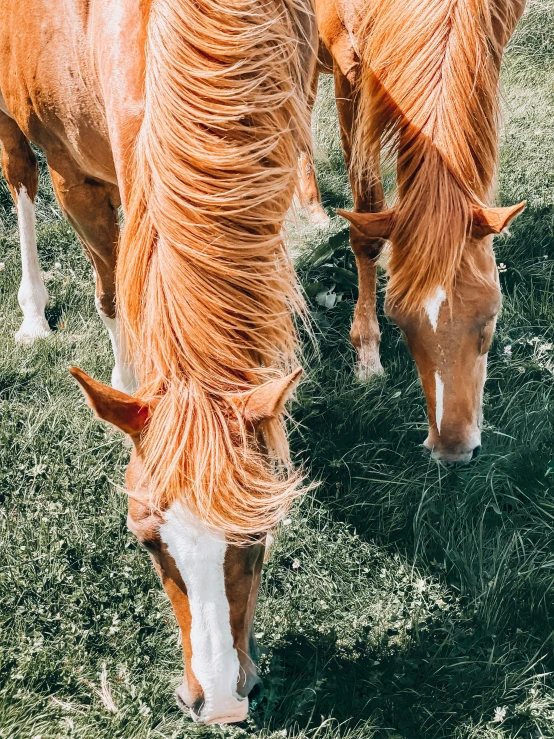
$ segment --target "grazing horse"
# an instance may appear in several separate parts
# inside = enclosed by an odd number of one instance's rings
[[[485,380],[487,356],[501,302],[498,275],[492,247],[493,234],[501,233],[525,207],[524,202],[511,208],[490,208],[497,162],[499,73],[503,51],[525,6],[522,0],[315,0],[320,38],[319,70],[333,73],[342,140],[354,199],[354,213],[338,212],[351,222],[351,241],[359,273],[359,295],[350,336],[358,355],[357,374],[362,380],[382,371],[379,353],[380,334],[376,313],[376,264],[386,239],[391,243],[385,311],[403,332],[416,363],[426,397],[430,429],[426,444],[435,459],[447,462],[467,462],[479,451],[483,388]],[[396,157],[398,193],[394,208],[387,209],[380,173],[381,152]],[[308,154],[301,157],[301,200],[314,212],[319,193]]]
[[[307,75],[311,78],[315,61],[316,28],[310,6],[301,0],[236,0],[233,4],[216,0],[4,0],[0,30],[0,129],[4,170],[18,209],[24,277],[19,295],[25,318],[18,339],[30,341],[49,332],[43,313],[47,297],[41,281],[35,243],[33,202],[37,189],[37,165],[28,141],[44,149],[58,201],[78,234],[96,273],[96,305],[110,332],[117,358],[112,389],[73,367],[72,372],[97,416],[125,432],[133,442],[126,480],[129,493],[128,527],[147,548],[180,623],[186,675],[177,692],[178,702],[202,723],[240,721],[248,714],[248,696],[257,684],[253,622],[267,532],[279,521],[298,492],[300,478],[287,468],[288,448],[283,423],[284,405],[299,379],[300,370],[289,374],[297,344],[291,313],[301,307],[295,276],[281,240],[281,227],[295,191],[298,148],[309,136]],[[125,224],[118,248],[118,206],[123,203]],[[130,358],[140,386],[134,397],[123,391],[133,384]]]

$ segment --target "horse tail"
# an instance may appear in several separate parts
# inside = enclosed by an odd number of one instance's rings
[[[373,3],[361,30],[361,70],[359,96],[359,115],[356,125],[354,166],[360,176],[372,157],[379,157],[383,145],[398,156],[398,200],[391,244],[389,299],[408,310],[418,308],[440,285],[450,297],[462,262],[473,208],[490,197],[497,162],[499,69],[502,49],[495,35],[495,24],[501,23],[507,27],[512,21],[507,10],[497,11],[492,0],[379,0]]]
[[[309,123],[303,90],[306,59],[310,59],[309,39],[302,37],[307,11],[301,0],[235,0],[152,0],[147,23],[144,115],[131,166],[131,186],[117,269],[117,300],[123,328],[142,383],[139,394],[151,402],[154,411],[143,440],[145,467],[157,504],[167,506],[180,498],[206,522],[239,537],[271,528],[293,499],[298,480],[286,474],[276,479],[270,466],[246,444],[247,431],[239,418],[229,419],[230,397],[239,392],[248,392],[268,380],[282,375],[294,360],[297,345],[292,313],[304,310],[294,271],[282,241],[281,228],[295,189],[298,149],[309,134]],[[287,461],[288,448],[281,423],[267,423],[269,445],[277,450],[281,461]]]

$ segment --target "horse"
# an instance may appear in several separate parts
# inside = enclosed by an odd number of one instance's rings
[[[359,274],[359,294],[350,335],[357,354],[357,376],[363,381],[383,372],[379,352],[380,334],[376,311],[376,266],[386,240],[390,242],[385,311],[402,331],[418,369],[427,403],[429,430],[425,444],[434,459],[447,463],[467,463],[478,454],[481,442],[482,400],[488,353],[501,303],[499,280],[492,246],[493,236],[503,232],[524,209],[525,203],[505,208],[491,207],[497,162],[499,73],[504,49],[525,7],[523,0],[315,0],[320,43],[318,64],[311,91],[314,100],[319,72],[333,73],[342,142],[354,200],[354,212],[336,211],[351,223],[350,238]],[[322,222],[320,197],[308,147],[300,159],[301,201],[318,224]],[[396,158],[397,196],[393,208],[387,206],[380,173],[382,155]]]
[[[176,701],[201,724],[243,721],[258,683],[253,627],[266,535],[281,519],[302,488],[302,476],[291,469],[283,417],[285,403],[299,381],[293,313],[302,309],[301,294],[281,237],[282,224],[295,192],[298,149],[309,136],[308,79],[313,73],[317,35],[313,13],[306,0],[238,0],[232,4],[207,0],[5,0],[0,31],[0,130],[3,170],[18,210],[23,270],[19,299],[25,317],[16,339],[28,343],[50,332],[44,313],[47,295],[39,274],[33,205],[37,190],[37,163],[29,141],[44,150],[58,202],[80,239],[96,276],[96,307],[109,332],[116,356],[111,388],[74,367],[70,370],[97,416],[127,434],[133,452],[125,475],[129,502],[128,527],[148,551],[171,602],[182,636],[185,672]],[[118,209],[121,204],[126,218],[120,239]]]

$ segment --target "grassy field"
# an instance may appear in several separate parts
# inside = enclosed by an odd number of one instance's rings
[[[66,369],[74,363],[107,382],[112,362],[108,339],[94,310],[91,271],[69,226],[61,219],[44,175],[38,204],[40,256],[52,300],[47,314],[56,334],[30,348],[16,346],[12,338],[21,320],[16,299],[20,271],[14,211],[4,182],[0,183],[1,253],[0,410],[0,739],[141,739],[195,737],[310,737],[317,739],[534,739],[554,737],[554,265],[554,0],[534,0],[511,46],[504,73],[504,126],[499,199],[507,205],[526,198],[530,207],[496,248],[505,300],[491,355],[486,395],[483,453],[471,467],[447,471],[430,462],[422,446],[426,423],[423,397],[414,366],[396,328],[382,317],[384,377],[360,387],[352,376],[353,352],[347,340],[355,290],[342,222],[334,218],[330,232],[320,233],[297,221],[291,237],[308,296],[332,289],[343,298],[329,311],[312,300],[319,353],[306,341],[305,365],[309,373],[294,408],[293,451],[320,487],[300,502],[280,531],[272,559],[265,569],[255,629],[263,646],[261,667],[267,689],[244,726],[202,728],[191,723],[178,709],[172,696],[182,670],[176,623],[147,556],[125,527],[126,498],[118,490],[129,451],[118,434],[93,421]],[[325,204],[332,208],[350,204],[329,81],[321,84],[316,120],[317,162]]]

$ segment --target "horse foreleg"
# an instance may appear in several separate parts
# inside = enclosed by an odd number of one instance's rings
[[[381,363],[379,350],[380,342],[380,332],[376,312],[376,283],[377,257],[373,257],[363,249],[357,251],[354,246],[359,280],[359,295],[355,309],[354,318],[350,333],[350,339],[356,349],[358,358],[356,369],[357,378],[361,381],[366,381],[375,375],[382,374],[384,370]]]
[[[131,394],[137,390],[136,376],[125,346],[119,320],[116,314],[115,288],[116,251],[119,234],[118,210],[119,204],[119,193],[115,186],[104,182],[92,180],[65,163],[55,171],[51,169],[52,179],[57,198],[63,211],[80,238],[86,253],[94,268],[96,280],[95,301],[96,309],[108,332],[114,355],[114,365],[112,373],[112,387]]]
[[[103,311],[101,300],[96,296],[95,301],[96,309],[108,332],[114,356],[114,366],[112,370],[111,381],[112,387],[128,394],[134,394],[138,387],[138,381],[131,361],[128,356],[123,334],[120,328],[120,322],[117,316],[111,317]]]
[[[46,338],[51,332],[45,317],[45,308],[48,302],[48,294],[42,279],[38,257],[36,238],[36,223],[34,202],[38,188],[38,168],[36,158],[27,140],[15,122],[4,113],[0,111],[0,140],[2,144],[2,168],[16,206],[21,253],[22,277],[18,294],[18,301],[24,316],[23,322],[15,337],[17,342],[29,344],[40,338]]]
[[[359,293],[350,334],[350,339],[357,352],[357,361],[356,374],[361,381],[365,381],[375,375],[383,372],[379,351],[380,333],[376,310],[376,296],[377,262],[384,243],[383,239],[371,239],[365,236],[352,225],[350,231],[350,242],[356,259],[359,284]],[[335,82],[335,92],[344,153],[347,166],[350,172],[352,142],[352,130],[356,118],[354,89],[351,84],[335,64],[334,74]],[[351,172],[350,179],[355,212],[378,212],[385,207],[385,199],[380,176],[379,162],[372,162],[368,169],[372,174],[362,179]]]
[[[305,213],[312,224],[319,227],[326,227],[331,222],[322,205],[320,191],[317,182],[314,164],[313,141],[310,140],[309,144],[306,149],[300,154],[299,161],[299,171],[298,194],[300,204]],[[308,100],[308,105],[312,111],[317,93],[319,71],[316,69],[312,83],[310,94]]]
[[[310,149],[301,153],[299,160],[299,184],[298,188],[300,205],[311,223],[315,226],[323,228],[329,226],[330,220],[321,203],[321,197],[316,177],[313,159],[313,151],[310,146]]]

